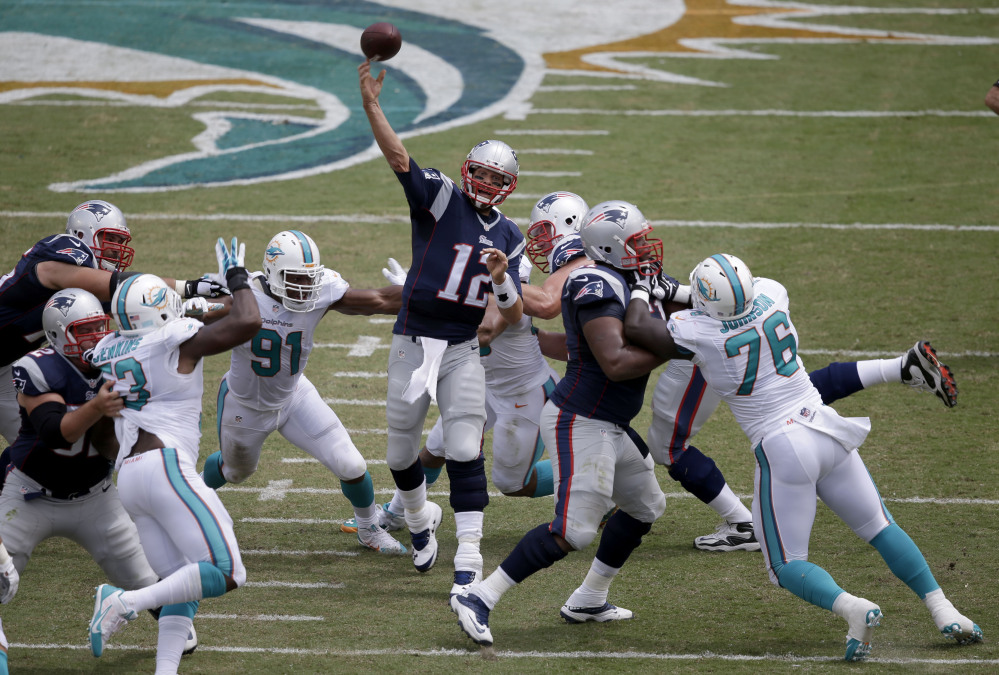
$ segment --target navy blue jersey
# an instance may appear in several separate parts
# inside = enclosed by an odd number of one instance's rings
[[[85,267],[96,268],[97,264],[91,249],[78,238],[66,234],[59,234],[42,239],[22,255],[21,259],[12,271],[0,278],[0,366],[6,366],[41,345],[44,340],[42,328],[42,314],[45,304],[56,291],[43,286],[39,280],[35,268],[40,262],[55,261]]]
[[[509,256],[525,239],[514,222],[494,208],[488,219],[480,216],[469,199],[452,180],[435,169],[422,169],[410,158],[410,172],[396,174],[403,187],[409,204],[412,223],[412,263],[403,289],[402,306],[393,329],[394,334],[434,337],[453,343],[473,339],[484,316],[488,293],[492,292],[491,278],[481,253],[484,248],[493,247],[505,252],[509,258],[510,275],[520,293],[519,269],[521,254]]]
[[[561,309],[568,351],[568,360],[565,375],[559,382],[551,398],[554,403],[564,410],[587,417],[627,426],[641,409],[649,375],[618,382],[612,381],[605,375],[587,343],[583,331],[583,326],[591,320],[605,316],[612,316],[623,322],[630,297],[628,284],[616,269],[603,265],[592,264],[577,268],[569,276],[563,289]],[[658,303],[654,301],[654,312],[661,314]]]
[[[10,448],[11,463],[34,480],[55,493],[72,493],[85,490],[105,479],[113,466],[91,446],[90,431],[70,447],[50,448],[40,439],[25,410],[21,408],[21,427],[18,437]],[[50,348],[34,351],[24,356],[13,365],[12,376],[16,390],[28,396],[36,396],[50,392],[59,394],[66,403],[67,412],[73,411],[95,397],[103,382],[100,370],[86,376],[61,354]]]
[[[573,260],[585,256],[586,253],[580,237],[576,234],[562,237],[554,246],[551,255],[551,274],[557,271]]]

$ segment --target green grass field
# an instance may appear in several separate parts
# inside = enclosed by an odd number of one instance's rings
[[[465,152],[480,139],[499,136],[519,151],[523,176],[503,211],[524,225],[536,198],[555,189],[577,192],[592,204],[617,197],[638,204],[664,239],[667,268],[680,277],[707,254],[729,251],[789,289],[805,366],[900,354],[918,339],[930,339],[955,372],[960,389],[959,407],[948,411],[934,397],[891,384],[865,391],[835,405],[842,414],[871,416],[873,429],[861,452],[891,512],[922,549],[937,579],[957,607],[983,627],[986,643],[960,649],[939,636],[921,602],[889,572],[880,557],[820,504],[810,556],[844,588],[879,603],[885,616],[868,666],[882,672],[994,672],[999,666],[999,613],[992,597],[999,574],[997,387],[999,292],[999,121],[981,102],[998,73],[995,44],[888,44],[872,41],[836,43],[785,42],[738,45],[771,60],[634,57],[645,67],[732,85],[722,88],[547,72],[524,118],[501,116],[405,140],[412,157],[456,177]],[[383,559],[337,529],[352,514],[335,478],[293,447],[277,434],[268,439],[259,471],[243,485],[219,491],[235,522],[250,584],[236,592],[203,602],[196,622],[202,647],[181,663],[183,673],[412,671],[419,672],[827,672],[859,667],[842,663],[845,622],[769,584],[760,554],[704,554],[692,548],[692,539],[715,529],[716,515],[658,469],[668,508],[615,582],[609,600],[635,611],[636,620],[615,625],[566,626],[557,610],[586,573],[596,547],[576,553],[507,594],[491,616],[498,661],[483,662],[446,605],[456,543],[444,476],[430,494],[445,510],[439,563],[427,576],[416,573],[408,558]],[[11,270],[19,254],[45,234],[62,230],[69,210],[88,197],[107,198],[124,209],[133,230],[138,269],[187,279],[214,268],[213,241],[236,234],[246,245],[254,269],[271,234],[291,226],[307,231],[321,247],[324,262],[362,289],[385,285],[380,271],[389,255],[409,264],[409,230],[403,193],[382,158],[301,180],[151,193],[53,193],[49,184],[107,175],[155,158],[191,150],[191,138],[202,130],[197,102],[173,108],[107,104],[83,95],[56,94],[0,104],[0,224],[4,245],[0,269]],[[154,621],[144,616],[115,639],[99,661],[89,655],[85,635],[101,570],[75,544],[50,539],[36,550],[13,603],[0,608],[14,673],[151,672],[156,638]],[[393,483],[385,464],[384,374],[392,323],[332,314],[320,325],[308,372],[368,459],[380,500],[387,500]],[[862,14],[804,20],[850,28],[969,37],[995,35],[999,24],[996,0],[889,0],[877,7],[983,10],[969,13]],[[503,498],[492,485],[482,549],[487,573],[496,567],[526,531],[551,518],[552,501]],[[724,406],[698,436],[697,445],[716,460],[737,495],[752,495],[753,458],[746,439]],[[219,355],[206,362],[202,459],[214,451],[214,389],[229,360]],[[280,97],[241,92],[224,98],[252,107],[288,102]],[[364,335],[381,339],[369,356],[351,356],[349,347]],[[643,432],[651,419],[647,406],[633,424]],[[842,7],[870,6],[857,0],[829,0]],[[274,582],[326,585],[287,589]]]

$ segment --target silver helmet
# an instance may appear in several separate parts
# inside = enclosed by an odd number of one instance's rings
[[[461,168],[461,190],[478,205],[493,206],[500,204],[515,190],[519,173],[519,163],[516,154],[512,148],[504,142],[496,140],[484,140],[472,148]],[[494,172],[500,176],[503,185],[497,186],[472,177],[476,168],[484,168]]]
[[[102,200],[91,200],[78,205],[71,213],[67,221],[66,232],[84,242],[93,252],[100,268],[111,272],[124,270],[133,263],[134,249],[126,245],[132,238],[122,211],[114,205]]]
[[[653,228],[636,205],[624,201],[605,201],[591,208],[585,216],[580,231],[580,236],[585,249],[591,259],[603,262],[621,270],[634,270],[645,276],[655,275],[661,270],[662,252],[661,239],[648,237]]]
[[[42,313],[42,326],[46,337],[52,348],[62,353],[68,358],[82,360],[84,351],[92,348],[106,335],[110,332],[110,317],[106,314],[100,301],[88,291],[76,288],[68,288],[54,293],[46,303]]]
[[[576,194],[568,192],[553,192],[541,198],[532,209],[531,222],[527,231],[528,242],[526,248],[527,255],[542,272],[548,273],[552,262],[550,257],[556,244],[565,237],[578,233],[584,217],[588,211],[587,203]]]

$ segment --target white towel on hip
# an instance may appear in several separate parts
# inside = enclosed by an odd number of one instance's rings
[[[436,403],[436,391],[439,368],[445,351],[448,345],[447,341],[439,339],[426,337],[420,337],[424,355],[422,364],[413,372],[410,380],[403,392],[402,397],[405,402],[413,403],[427,391],[432,399]]]

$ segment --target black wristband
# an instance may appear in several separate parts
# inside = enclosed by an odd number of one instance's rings
[[[993,87],[999,87],[999,80],[997,80],[993,85]]]
[[[245,267],[233,267],[226,271],[225,275],[227,285],[230,291],[234,292],[238,290],[250,288],[248,281],[248,273]]]

